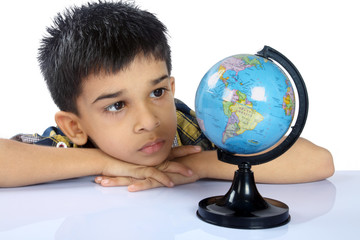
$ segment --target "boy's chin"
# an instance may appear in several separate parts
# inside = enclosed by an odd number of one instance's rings
[[[134,164],[142,166],[152,167],[156,167],[160,165],[166,161],[168,159],[170,150],[169,152],[166,151],[161,153],[155,154],[152,156],[134,156],[134,158],[132,159],[128,159],[124,160],[124,158],[122,161],[132,164]]]
[[[165,145],[159,152],[147,156],[143,156],[141,159],[141,163],[137,163],[140,165],[152,167],[155,167],[160,165],[166,161],[168,159],[171,152],[172,146]]]
[[[167,155],[154,157],[153,159],[145,159],[141,162],[143,163],[137,163],[140,165],[151,167],[155,167],[160,165],[166,161],[168,157],[168,153]]]

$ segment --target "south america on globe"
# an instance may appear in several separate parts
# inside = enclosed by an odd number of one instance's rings
[[[200,83],[196,94],[195,105],[196,114],[199,125],[204,134],[218,147],[231,153],[244,154],[254,154],[266,150],[278,142],[286,133],[291,125],[294,116],[295,108],[295,98],[293,88],[290,80],[281,68],[270,60],[256,55],[241,54],[228,57],[214,65],[205,75]]]

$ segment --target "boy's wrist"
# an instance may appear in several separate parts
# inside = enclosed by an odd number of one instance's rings
[[[191,169],[195,178],[200,179],[208,178],[209,177],[209,173],[212,167],[211,161],[213,161],[213,155],[214,157],[213,151],[203,151],[198,153],[186,156],[179,159],[178,160],[178,161]]]

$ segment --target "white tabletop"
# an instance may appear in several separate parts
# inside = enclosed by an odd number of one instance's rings
[[[129,193],[125,187],[104,188],[95,184],[91,177],[61,181],[33,186],[17,188],[0,189],[0,239],[8,240],[13,239],[68,239],[167,239],[200,239],[209,240],[232,239],[356,239],[360,236],[360,204],[360,171],[340,171],[327,180],[313,183],[283,185],[257,184],[258,189],[262,196],[279,200],[287,204],[290,209],[291,221],[283,226],[269,229],[255,230],[246,230],[221,227],[203,222],[196,215],[198,202],[204,198],[225,194],[229,188],[231,183],[226,181],[217,181],[203,180],[195,183],[169,188],[159,188],[136,193]]]

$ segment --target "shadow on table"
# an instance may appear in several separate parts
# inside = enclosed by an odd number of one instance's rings
[[[56,227],[55,239],[193,239],[239,239],[239,234],[246,239],[259,239],[262,235],[268,239],[278,237],[286,234],[288,230],[288,225],[283,226],[269,230],[243,230],[220,227],[206,223],[196,217],[197,204],[202,198],[225,194],[230,186],[231,182],[204,181],[176,187],[172,189],[165,188],[155,189],[137,193],[129,193],[126,188],[104,188],[91,183],[75,180],[71,185],[66,182],[50,184],[46,186],[35,186],[27,188],[13,189],[1,191],[0,207],[2,217],[0,221],[0,231],[15,229],[28,225],[59,219],[61,220]],[[262,196],[276,199],[289,205],[291,218],[290,224],[297,224],[312,220],[329,212],[333,206],[336,196],[336,188],[329,180],[312,183],[280,185],[258,184],[258,190]]]

